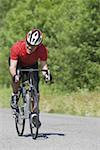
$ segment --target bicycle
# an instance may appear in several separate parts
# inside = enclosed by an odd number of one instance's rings
[[[32,120],[31,116],[33,111],[37,106],[38,109],[38,96],[37,91],[34,85],[34,80],[33,75],[32,73],[36,71],[40,71],[38,69],[34,69],[30,68],[32,69],[20,69],[18,70],[19,74],[24,72],[24,75],[26,71],[28,74],[28,78],[27,78],[24,80],[22,79],[18,92],[18,106],[16,110],[15,118],[15,122],[16,130],[19,136],[22,136],[25,128],[25,119],[29,119],[29,123],[30,127],[31,135],[33,139],[36,139],[38,135],[39,126],[37,125],[37,121],[35,125],[32,121]]]

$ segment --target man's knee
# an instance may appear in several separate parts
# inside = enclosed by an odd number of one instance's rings
[[[20,83],[20,82],[15,83],[13,80],[12,83],[13,93],[17,94],[18,92],[19,87]]]

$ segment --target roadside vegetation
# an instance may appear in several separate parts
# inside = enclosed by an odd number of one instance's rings
[[[67,93],[64,91],[58,91],[55,89],[54,88],[52,84],[52,86],[46,85],[41,85],[40,88],[40,110],[41,112],[56,113],[61,113],[71,115],[91,116],[100,116],[100,91],[96,91],[90,92],[87,90],[81,90],[77,92]],[[10,104],[11,88],[3,88],[1,89],[0,90],[0,107],[6,108],[10,108]]]
[[[10,48],[15,41],[22,39],[24,39],[28,31],[33,28],[39,28],[43,33],[44,38],[43,43],[47,46],[49,53],[48,52],[49,57],[48,62],[49,67],[57,84],[56,88],[70,92],[76,91],[80,89],[84,89],[85,88],[91,91],[98,89],[100,86],[100,0],[70,0],[72,1],[66,0],[24,0],[0,0],[0,42],[0,84],[9,86],[10,82],[8,67],[8,60]]]

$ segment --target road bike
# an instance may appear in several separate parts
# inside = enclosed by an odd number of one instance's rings
[[[23,75],[20,86],[18,92],[18,106],[16,110],[15,118],[15,122],[16,130],[19,136],[22,136],[25,128],[25,120],[28,119],[29,119],[29,122],[31,134],[33,139],[36,139],[38,135],[39,125],[38,127],[38,122],[34,122],[36,123],[32,122],[31,114],[32,116],[33,109],[37,108],[38,109],[39,109],[38,102],[38,96],[37,91],[35,87],[35,83],[33,75],[33,72],[38,71],[40,70],[36,69],[30,68],[32,69],[19,69],[18,71],[20,75],[22,73]]]

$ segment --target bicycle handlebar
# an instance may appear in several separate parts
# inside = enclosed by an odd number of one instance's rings
[[[35,72],[39,71],[37,72],[42,71],[47,72],[49,70],[43,69],[35,69],[31,68],[27,69],[28,68],[22,69],[24,68],[20,69],[17,69],[17,74],[19,74],[21,72]]]
[[[17,74],[20,74],[20,72],[29,72],[30,73],[38,71],[42,71],[47,72],[49,70],[43,69],[39,69],[27,68],[29,69],[25,68],[26,69],[23,68],[21,69],[17,69]],[[52,80],[50,83],[54,83]]]

